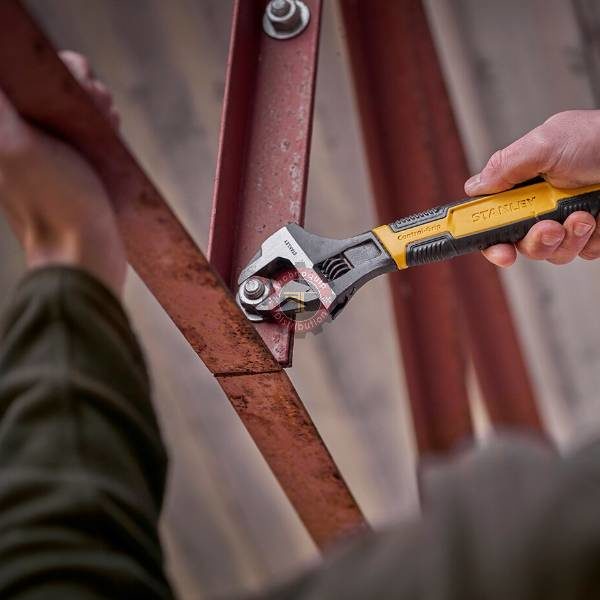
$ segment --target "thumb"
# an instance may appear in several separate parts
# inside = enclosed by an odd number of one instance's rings
[[[0,157],[10,156],[22,149],[27,143],[29,139],[29,129],[12,104],[0,88]]]
[[[515,185],[544,173],[551,163],[551,159],[555,149],[544,131],[540,126],[505,148],[500,150],[493,154],[481,172],[468,180],[465,184],[465,191],[469,196],[495,193],[509,189]]]

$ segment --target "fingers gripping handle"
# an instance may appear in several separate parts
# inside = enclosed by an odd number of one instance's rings
[[[542,180],[537,182],[492,195],[465,199],[401,219],[391,224],[378,227],[373,230],[395,261],[399,269],[444,260],[485,248],[498,243],[513,243],[523,238],[532,226],[540,220],[549,219],[562,223],[572,212],[585,211],[596,217],[600,210],[600,184],[574,189],[559,189]]]

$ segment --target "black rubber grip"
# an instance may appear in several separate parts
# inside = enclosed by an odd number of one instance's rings
[[[514,243],[522,239],[535,223],[542,220],[552,220],[563,223],[568,216],[574,212],[581,211],[590,212],[595,218],[600,210],[600,191],[591,192],[559,201],[555,210],[533,218],[455,239],[450,233],[444,233],[428,239],[408,244],[406,250],[406,261],[408,266],[414,266],[444,260],[475,251],[484,249],[499,243]],[[413,219],[417,217],[422,221],[431,219],[431,212],[439,216],[443,209],[447,209],[451,206],[434,208],[428,215],[414,215]],[[405,223],[398,223],[402,227]]]
[[[394,222],[389,225],[392,231],[397,232],[437,220],[446,216],[449,209],[453,206],[463,203],[465,199],[460,199],[460,200],[444,205],[431,208],[419,213],[413,214],[402,218]]]

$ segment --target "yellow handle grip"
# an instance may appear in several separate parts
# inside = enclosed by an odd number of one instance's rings
[[[393,223],[375,228],[373,232],[393,258],[399,269],[449,258],[485,248],[497,243],[513,243],[521,239],[536,222],[543,219],[551,219],[562,223],[570,213],[582,210],[597,216],[600,209],[600,184],[572,189],[558,189],[542,179],[496,194],[465,199],[401,219]]]

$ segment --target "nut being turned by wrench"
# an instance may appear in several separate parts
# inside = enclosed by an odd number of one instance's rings
[[[244,287],[244,291],[246,296],[251,299],[256,299],[260,298],[263,294],[265,290],[265,284],[260,279],[252,277],[245,282]]]
[[[263,20],[263,30],[270,36],[276,39],[288,39],[294,37],[303,31],[307,26],[310,20],[310,12],[308,6],[299,0],[271,0],[267,6]]]
[[[260,249],[239,275],[237,301],[250,320],[276,319],[276,313],[295,313],[298,303],[296,298],[301,298],[301,304],[310,310],[314,310],[314,304],[318,303],[334,318],[358,289],[369,280],[378,275],[396,268],[394,261],[384,249],[376,236],[370,231],[342,240],[324,238],[308,232],[297,224],[288,224],[270,235],[261,245]],[[299,281],[289,280],[281,286],[277,276],[294,268],[300,277]],[[252,281],[256,279],[265,285],[263,295],[255,300],[248,295],[257,294],[259,286]],[[311,274],[309,283],[304,272]]]
[[[255,307],[262,303],[271,293],[273,289],[268,278],[253,276],[246,280],[239,288],[236,297],[237,302],[247,316],[252,321],[262,321],[263,317],[255,312]]]

